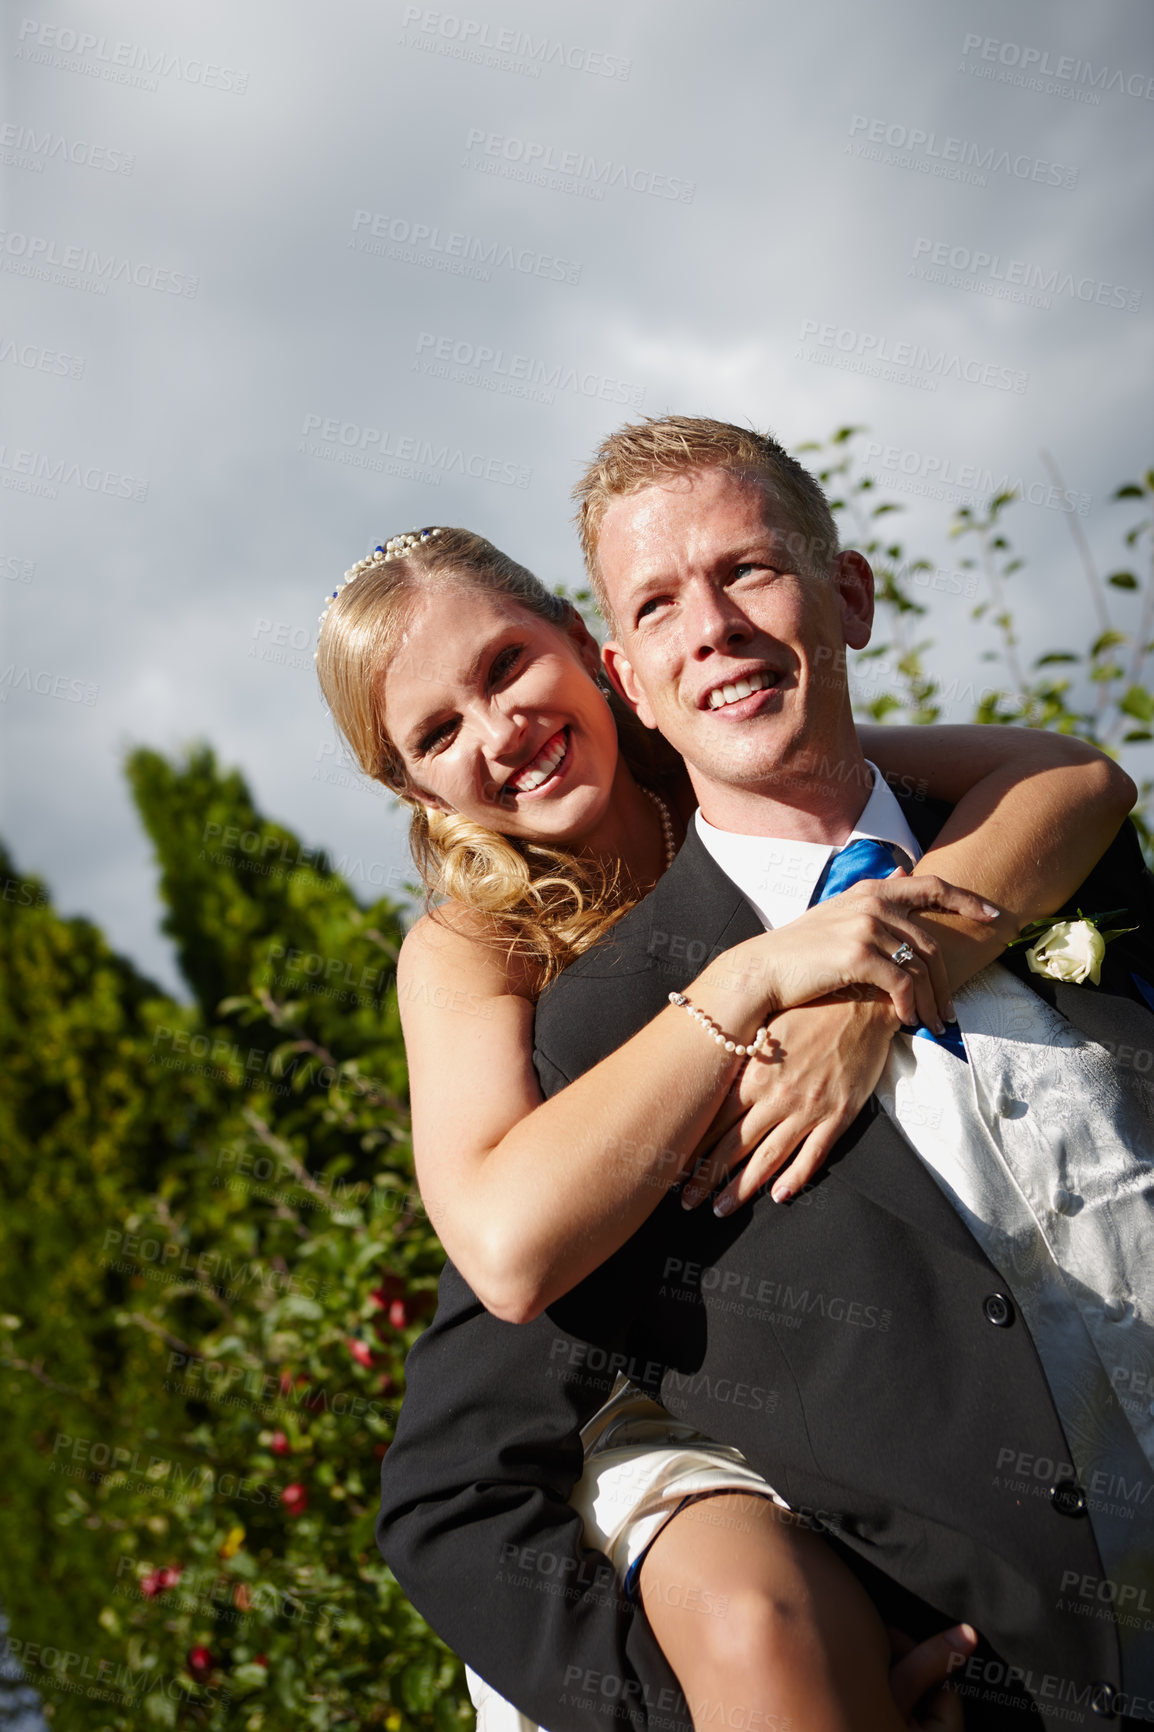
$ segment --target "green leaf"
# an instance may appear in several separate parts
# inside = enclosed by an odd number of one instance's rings
[[[883,721],[886,715],[902,707],[899,699],[891,694],[884,694],[867,706],[867,712],[874,720],[879,722]]]
[[[1076,663],[1082,658],[1075,653],[1069,652],[1052,651],[1040,657],[1035,661],[1034,666],[1039,668],[1045,666],[1058,663]]]
[[[1119,487],[1112,496],[1115,501],[1127,498],[1141,498],[1145,495],[1141,487],[1133,483],[1128,483]]]
[[[1127,634],[1111,629],[1102,633],[1096,638],[1091,646],[1090,653],[1091,657],[1096,657],[1111,647],[1128,641]]]
[[[1119,571],[1109,575],[1106,580],[1111,585],[1122,590],[1136,590],[1139,586],[1137,578],[1130,571]]]
[[[253,1663],[246,1663],[236,1667],[229,1677],[228,1682],[230,1688],[235,1692],[247,1695],[266,1686],[268,1681],[268,1673],[266,1667]]]
[[[1138,685],[1132,685],[1117,706],[1124,713],[1146,723],[1154,722],[1154,694],[1148,689]]]
[[[435,1698],[434,1688],[435,1674],[433,1664],[427,1660],[407,1665],[401,1675],[400,1682],[401,1694],[405,1704],[412,1713],[423,1714],[431,1712]]]

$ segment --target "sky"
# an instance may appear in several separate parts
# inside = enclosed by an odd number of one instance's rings
[[[1133,519],[1109,495],[1151,463],[1154,33],[1146,0],[984,2],[715,0],[708,10],[684,0],[462,0],[459,12],[385,1],[205,0],[195,8],[27,1],[6,22],[1,370],[3,835],[22,873],[41,873],[62,912],[90,916],[157,981],[176,986],[149,850],[123,782],[124,753],[142,743],[173,754],[200,740],[245,774],[262,809],[341,863],[361,895],[400,894],[409,878],[403,814],[348,763],[317,690],[313,662],[317,613],[346,568],[389,534],[436,522],[476,528],[555,585],[583,582],[568,492],[601,437],[638,414],[698,413],[767,428],[791,448],[850,424],[879,489],[904,505],[899,533],[934,565],[922,586],[934,667],[958,695],[945,719],[967,720],[964,693],[993,679],[948,525],[956,505],[1019,482],[1008,527],[1029,564],[1011,581],[1024,642],[1034,650],[1081,647],[1095,628],[1071,527],[1080,527],[1103,571],[1124,563],[1119,534]],[[1129,767],[1149,772],[1151,747],[1137,747]]]

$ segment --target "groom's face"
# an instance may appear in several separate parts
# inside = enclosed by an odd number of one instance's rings
[[[839,553],[824,570],[797,570],[799,537],[783,511],[757,482],[707,469],[614,500],[605,513],[598,542],[600,569],[615,618],[614,639],[605,648],[605,663],[616,685],[647,726],[658,728],[684,756],[707,817],[712,793],[765,786],[812,775],[819,754],[838,750],[853,734],[845,671],[845,647],[868,643],[873,601],[871,568],[858,553]]]

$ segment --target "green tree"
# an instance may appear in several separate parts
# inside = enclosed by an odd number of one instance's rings
[[[195,1001],[183,1007],[140,978],[85,922],[59,920],[38,883],[22,880],[7,861],[5,1046],[14,1079],[4,1125],[14,1152],[12,1201],[0,1227],[5,1403],[18,1453],[8,1497],[16,1541],[0,1566],[19,1656],[58,1726],[130,1728],[146,1723],[261,1729],[363,1725],[458,1727],[469,1722],[461,1669],[404,1600],[375,1548],[376,1475],[395,1423],[405,1355],[431,1305],[442,1254],[414,1189],[394,978],[400,912],[386,899],[364,908],[326,859],[256,813],[244,782],[199,748],[177,765],[145,750],[129,759],[129,778],[156,850],[169,930]]]
[[[1090,594],[1099,629],[1085,649],[1023,644],[1013,605],[1013,590],[1026,563],[1011,545],[1006,520],[1017,494],[998,493],[981,509],[965,505],[954,511],[948,538],[966,544],[960,563],[979,591],[971,616],[991,628],[994,640],[981,659],[992,666],[993,681],[976,699],[970,719],[982,723],[1012,723],[1078,735],[1117,757],[1154,739],[1154,470],[1148,469],[1140,481],[1122,484],[1110,498],[1139,514],[1122,532],[1125,564],[1102,578],[1076,511],[1065,512],[1078,572]],[[864,467],[858,441],[867,429],[846,425],[828,439],[799,447],[826,489],[846,543],[864,552],[874,566],[879,610],[874,641],[852,661],[866,694],[859,706],[864,718],[930,724],[942,718],[943,686],[932,666],[933,637],[922,635],[929,617],[927,574],[934,573],[934,561],[909,553],[892,520],[904,507],[881,496],[876,478]],[[1134,819],[1150,852],[1154,782],[1143,776]],[[1052,458],[1043,453],[1059,498],[1070,498]]]

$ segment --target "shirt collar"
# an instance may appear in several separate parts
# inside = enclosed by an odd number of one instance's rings
[[[897,799],[876,766],[867,763],[873,777],[872,789],[846,843],[835,845],[727,832],[710,825],[698,809],[694,818],[699,838],[719,866],[744,894],[768,928],[778,927],[797,917],[808,907],[815,888],[830,858],[850,841],[863,837],[895,845],[905,853],[913,865],[921,858],[922,850],[908,824]]]

